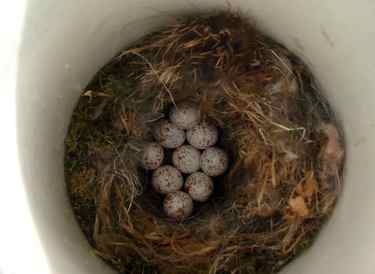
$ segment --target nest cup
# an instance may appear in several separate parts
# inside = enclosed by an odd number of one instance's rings
[[[121,272],[140,272],[146,268],[155,273],[213,273],[243,271],[263,274],[278,271],[309,246],[324,222],[331,215],[342,188],[342,171],[344,156],[344,139],[333,112],[306,66],[294,55],[258,31],[238,14],[228,11],[192,17],[182,18],[176,23],[147,36],[122,52],[101,69],[84,91],[75,110],[66,139],[65,167],[67,186],[75,214],[95,253]],[[171,221],[161,214],[152,214],[153,209],[162,208],[149,193],[148,182],[142,177],[143,156],[140,162],[137,156],[154,138],[167,149],[173,149],[183,144],[185,132],[178,127],[187,127],[170,108],[184,112],[184,108],[193,108],[203,122],[221,127],[221,143],[233,156],[231,169],[223,175],[228,166],[226,151],[213,147],[207,148],[191,167],[182,167],[176,162],[175,154],[181,149],[191,148],[199,155],[199,151],[190,146],[182,146],[173,152],[173,164],[184,174],[200,169],[210,176],[222,175],[214,184],[222,191],[223,197],[214,197],[206,204],[194,212],[190,197],[185,193],[167,195],[164,201],[164,209]],[[153,189],[163,194],[180,189],[170,181],[168,190],[157,182],[164,173],[167,181],[175,176],[182,186],[183,177],[172,166],[164,166],[154,172],[152,181]],[[185,198],[184,211],[171,213],[173,203]],[[172,123],[162,119],[169,114]]]
[[[25,189],[28,196],[27,202],[19,192],[15,191],[13,198],[25,205],[23,213],[32,213],[32,220],[21,216],[25,222],[22,228],[29,239],[38,238],[39,242],[25,241],[25,251],[40,246],[35,251],[24,255],[34,259],[22,264],[13,264],[14,269],[23,274],[22,268],[39,273],[110,273],[114,272],[97,258],[90,255],[89,248],[74,219],[66,196],[62,165],[63,152],[62,141],[75,103],[82,89],[97,70],[109,60],[121,47],[169,20],[171,15],[154,16],[155,10],[145,8],[143,3],[109,1],[103,6],[99,2],[90,9],[90,16],[81,16],[85,9],[76,0],[51,7],[30,1],[26,11],[28,20],[37,19],[42,9],[48,7],[50,18],[60,18],[61,11],[67,11],[63,20],[36,20],[34,24],[26,24],[24,33],[33,34],[22,38],[17,84],[18,145],[21,166],[13,165],[22,169],[23,179],[11,174],[9,178],[15,178],[16,185]],[[355,41],[372,41],[365,30],[370,30],[371,20],[367,4],[341,3],[335,1],[320,5],[312,5],[309,1],[301,2],[299,11],[275,2],[274,7],[283,12],[277,17],[257,1],[239,3],[233,7],[250,8],[259,22],[259,26],[310,61],[312,69],[347,128],[349,154],[347,176],[347,189],[338,209],[312,249],[286,269],[285,273],[330,273],[334,271],[340,273],[350,273],[358,269],[358,265],[370,265],[370,245],[362,246],[358,242],[372,242],[373,224],[367,220],[371,213],[372,172],[366,165],[374,159],[371,153],[372,125],[371,105],[373,81],[369,71],[363,71],[362,77],[358,76],[372,51],[369,43],[359,44]],[[158,9],[164,8],[174,14],[180,12],[191,12],[195,9],[185,4],[165,1],[156,3]],[[360,26],[360,31],[348,34],[351,29],[349,18],[355,18]],[[200,10],[217,8],[217,1],[201,3]],[[25,252],[9,248],[9,256],[18,257]],[[329,11],[338,7],[343,11],[335,15],[336,22],[331,21],[332,16]],[[77,47],[66,47],[65,41],[75,41]],[[30,132],[43,133],[37,138],[30,138]],[[4,239],[3,248],[12,246],[11,241]],[[354,186],[357,178],[361,178],[361,187]],[[365,273],[371,273],[372,267],[361,269]],[[115,41],[113,47],[108,47],[108,40]],[[361,90],[366,100],[358,96],[358,90]],[[70,28],[67,21],[76,23],[74,28]],[[349,221],[355,215],[358,223]],[[48,50],[42,50],[42,45],[49,45]],[[46,28],[51,31],[43,33],[39,30]],[[342,60],[343,53],[351,58]],[[308,13],[299,13],[301,9],[308,10]],[[6,235],[13,235],[13,231],[7,231]],[[362,16],[355,17],[354,10]],[[357,233],[359,227],[363,227],[361,233]],[[60,37],[61,29],[66,34]],[[41,68],[41,60],[46,60]],[[342,43],[337,43],[338,36]],[[365,137],[360,132],[367,132]],[[310,30],[313,25],[316,31]]]

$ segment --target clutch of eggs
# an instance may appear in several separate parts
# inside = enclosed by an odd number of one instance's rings
[[[200,202],[206,202],[212,194],[214,189],[214,184],[211,177],[222,175],[226,170],[228,166],[228,157],[224,150],[213,146],[218,142],[219,136],[218,129],[212,124],[208,122],[201,122],[201,113],[198,106],[189,102],[183,102],[173,107],[170,112],[169,116],[170,122],[166,119],[161,120],[156,123],[153,128],[153,136],[158,143],[149,143],[144,148],[142,156],[142,163],[145,169],[154,170],[152,178],[152,186],[159,193],[165,195],[163,207],[167,216],[173,219],[180,221],[184,220],[192,214],[194,205],[193,201]],[[174,149],[172,156],[172,162],[174,166],[168,165],[161,166],[165,157],[163,147],[169,149]],[[185,185],[182,173],[190,175],[186,178]],[[188,144],[184,145],[186,140]]]

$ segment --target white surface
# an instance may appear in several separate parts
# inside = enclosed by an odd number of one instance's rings
[[[2,222],[0,228],[0,264],[6,273],[71,274],[104,274],[112,272],[91,254],[82,234],[75,222],[66,197],[63,173],[63,139],[73,107],[81,90],[97,70],[123,46],[181,12],[201,11],[226,5],[225,1],[211,0],[207,1],[147,0],[67,0],[63,1],[41,0],[11,0],[0,4],[0,119],[3,131],[0,136],[2,181],[0,195],[0,214]],[[375,60],[374,56],[375,40],[375,2],[367,0],[342,0],[320,1],[237,0],[231,1],[232,7],[252,16],[260,27],[305,58],[324,88],[344,124],[347,140],[347,167],[345,192],[334,215],[311,250],[284,271],[289,274],[350,274],[354,273],[373,274],[375,267],[374,210],[375,202],[373,198],[375,170],[372,166],[375,155],[375,92]]]
[[[22,29],[23,19],[25,8],[25,2],[20,0],[1,3],[0,9],[0,123],[2,128],[0,136],[0,149],[1,153],[0,162],[1,181],[0,202],[0,214],[1,218],[0,227],[0,273],[5,274],[32,273],[49,273],[49,267],[37,233],[36,227],[32,219],[27,200],[19,163],[16,130],[16,86],[18,53]],[[18,259],[22,257],[22,262]]]

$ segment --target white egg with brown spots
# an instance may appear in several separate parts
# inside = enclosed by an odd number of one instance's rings
[[[179,128],[174,124],[166,120],[162,120],[158,122],[153,126],[153,135],[157,142],[159,142],[163,147],[173,149],[171,148],[176,148],[180,146],[185,142],[186,136],[185,131]]]
[[[197,172],[192,174],[186,179],[186,180],[184,188],[185,190],[191,197],[194,201],[203,202],[207,201],[212,194],[214,189],[214,185],[211,177],[208,176],[202,172]]]
[[[200,158],[201,154],[199,150],[190,145],[184,145],[178,148],[173,152],[172,159],[174,166],[183,173],[188,174],[198,171],[200,168]]]
[[[152,143],[148,143],[143,147],[141,159],[142,164],[144,168],[148,170],[152,170],[156,169],[161,166],[162,163],[164,158],[164,150],[160,144],[154,142]]]
[[[209,123],[202,123],[195,126],[187,131],[187,139],[188,143],[198,149],[205,149],[214,145],[215,145],[218,140],[218,132],[217,128],[213,125]]]
[[[212,177],[221,175],[227,170],[228,166],[228,162],[229,162],[227,154],[225,151],[219,148],[215,147],[211,147],[202,152],[201,158],[200,165],[203,172],[207,175]]]
[[[181,191],[177,191],[177,192],[167,194],[164,200],[163,206],[165,213],[168,217],[178,221],[181,221],[187,218],[192,214],[193,210],[193,201],[191,197],[186,193]]]
[[[195,126],[200,122],[201,116],[201,112],[198,106],[192,103],[188,102],[184,102],[178,104],[171,109],[169,117],[170,117],[171,122],[175,124],[177,126],[182,129],[189,129]]]
[[[174,167],[169,165],[165,165],[155,170],[152,176],[152,185],[155,190],[159,193],[164,194],[172,193],[177,191],[181,189],[183,185],[183,177],[179,170],[178,170]]]

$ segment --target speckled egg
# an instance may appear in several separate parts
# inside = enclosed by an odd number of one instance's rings
[[[173,153],[172,157],[172,161],[175,167],[180,171],[184,173],[189,174],[198,171],[200,167],[200,158],[201,154],[197,149],[192,146],[188,145],[183,145],[175,150]]]
[[[164,150],[160,144],[154,142],[152,143],[148,143],[143,147],[141,159],[143,167],[148,170],[152,170],[156,169],[161,166],[162,163],[164,158]]]
[[[186,135],[184,131],[176,126],[176,125],[166,120],[161,120],[154,125],[153,129],[153,133],[154,137],[163,147],[168,148],[176,148],[182,145],[186,139]]]
[[[218,132],[217,128],[213,125],[208,123],[203,123],[198,125],[197,125],[187,131],[187,140],[190,144],[196,148],[201,149],[205,149],[214,145],[215,145],[218,140]]]
[[[203,202],[207,201],[211,195],[213,191],[214,187],[212,179],[208,176],[202,172],[197,172],[192,174],[186,179],[185,186],[184,185],[185,190],[191,197],[194,201]]]
[[[189,129],[193,127],[199,123],[201,118],[201,114],[200,110],[198,106],[192,103],[188,102],[183,102],[172,108],[170,112],[170,118],[171,122],[178,126],[179,128],[184,129]]]
[[[165,198],[163,206],[165,212],[167,216],[176,220],[181,221],[185,219],[191,215],[193,211],[193,201],[191,197],[186,193],[181,191],[177,191],[177,192],[167,194]]]
[[[228,166],[228,157],[226,152],[219,148],[215,147],[211,147],[205,150],[204,150],[201,156],[201,160],[200,163],[202,171],[209,176],[217,176],[221,175],[227,170]]]
[[[158,192],[162,194],[166,194],[170,193],[175,192],[181,189],[183,185],[183,178],[180,172],[175,167],[167,165],[165,165],[155,170],[152,177],[152,185],[154,189]]]

